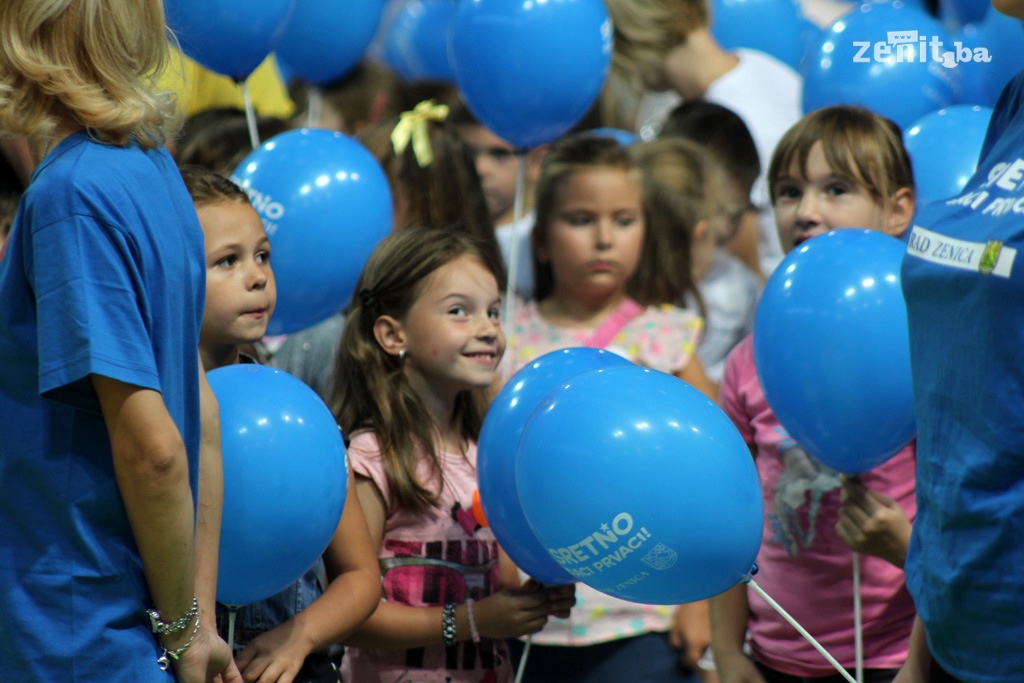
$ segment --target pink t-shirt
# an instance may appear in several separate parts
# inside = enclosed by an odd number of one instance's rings
[[[691,311],[668,305],[645,307],[639,314],[629,320],[604,348],[620,355],[639,365],[673,374],[685,368],[693,357],[704,326],[703,319]],[[597,329],[561,327],[548,322],[539,314],[537,301],[518,301],[515,317],[508,335],[508,342],[504,361],[512,373],[545,353],[565,348],[589,346],[588,342]]]
[[[468,596],[478,600],[498,590],[498,548],[492,532],[478,525],[472,511],[473,494],[476,489],[476,445],[472,444],[465,455],[458,453],[440,453],[445,480],[440,487],[440,505],[424,514],[418,515],[397,509],[391,496],[376,435],[368,430],[353,434],[348,452],[355,474],[371,480],[378,489],[387,505],[384,533],[378,553],[382,566],[384,600],[415,606],[436,606],[451,602],[463,604]],[[513,680],[506,641],[483,638],[479,644],[465,639],[449,649],[440,645],[406,650],[386,650],[351,647],[346,649],[346,681],[353,683],[382,682],[447,683],[499,683]],[[417,473],[421,482],[437,481],[424,454]],[[436,561],[432,564],[420,562],[424,559]]]
[[[840,501],[840,473],[813,461],[786,433],[767,404],[754,365],[752,337],[748,336],[729,354],[720,391],[720,404],[753,449],[762,487],[766,518],[761,547],[757,560],[760,570],[753,580],[843,665],[852,669],[855,665],[853,553],[835,533]],[[898,668],[906,658],[909,636],[915,613],[901,570],[881,559],[860,554],[864,668]],[[751,611],[748,626],[754,658],[771,668],[795,676],[825,676],[836,672],[820,653],[753,590],[747,590]],[[861,476],[867,488],[897,500],[911,521],[915,514],[915,452],[913,443],[879,467]]]

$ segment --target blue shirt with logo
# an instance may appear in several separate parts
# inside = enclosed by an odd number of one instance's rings
[[[902,278],[908,313],[918,432],[918,510],[906,567],[907,583],[925,627],[934,658],[957,678],[982,683],[1024,682],[1024,488],[1024,72],[1008,85],[995,109],[976,174],[959,196],[927,205],[919,211],[909,237]]]

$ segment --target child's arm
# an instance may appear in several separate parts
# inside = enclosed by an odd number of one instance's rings
[[[291,619],[276,628],[257,637],[236,659],[247,680],[288,683],[293,680],[309,654],[346,638],[373,612],[380,600],[380,576],[377,558],[356,493],[355,478],[350,467],[347,497],[339,524],[324,556],[329,585],[323,595]]]
[[[700,658],[707,649],[711,642],[708,608],[708,599],[679,605],[676,609],[673,628],[669,636],[671,646],[680,651],[680,660],[683,665],[689,668],[695,668]]]
[[[197,509],[195,552],[196,571],[195,590],[199,603],[202,626],[216,634],[216,617],[215,613],[219,546],[222,518],[223,490],[223,469],[219,407],[215,394],[209,384],[201,359],[199,372],[201,431],[199,472],[199,497]]]
[[[912,526],[899,504],[893,499],[868,489],[858,477],[843,477],[842,498],[839,519],[836,530],[841,539],[854,551],[883,559],[897,567],[903,568],[909,544]]]
[[[744,583],[740,583],[709,600],[711,629],[712,650],[720,683],[764,683],[763,679],[752,662],[743,651],[749,613],[747,598],[747,588]]]
[[[931,665],[932,657],[926,639],[924,626],[920,618],[916,616],[911,632],[908,656],[893,682],[894,683],[926,683],[931,680]]]
[[[532,585],[519,589],[505,589],[473,603],[474,617],[480,636],[493,639],[525,635],[541,630],[551,613],[563,613],[574,603],[574,586],[566,586],[538,589]],[[373,615],[345,642],[362,647],[404,649],[443,644],[442,625],[443,607],[416,607],[381,601]],[[371,480],[356,476],[356,488],[374,546],[379,548],[383,537],[386,508],[385,502],[376,486]],[[456,632],[458,640],[463,641],[472,638],[467,604],[459,604],[456,609]]]

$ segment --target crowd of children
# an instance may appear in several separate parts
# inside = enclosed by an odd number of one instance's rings
[[[0,129],[20,136],[0,139],[0,597],[0,667],[15,680],[158,680],[284,683],[511,683],[579,682],[837,683],[856,673],[869,683],[935,681],[1005,683],[1024,677],[1024,661],[1005,647],[1019,631],[1020,589],[997,589],[990,565],[1020,556],[998,524],[1019,530],[1020,439],[963,402],[984,392],[974,377],[942,366],[936,310],[923,265],[911,262],[908,295],[920,438],[874,470],[847,477],[816,461],[787,434],[765,399],[753,357],[753,320],[761,285],[786,254],[831,229],[863,228],[920,240],[940,237],[917,225],[913,168],[896,124],[858,105],[837,105],[801,115],[797,72],[760,51],[723,49],[713,37],[707,5],[696,0],[606,0],[617,37],[611,71],[599,104],[575,130],[532,150],[517,149],[485,127],[446,83],[405,87],[384,66],[368,61],[331,87],[291,86],[303,110],[249,118],[236,106],[201,107],[176,131],[173,99],[149,82],[169,60],[160,1],[112,2],[105,23],[95,24],[101,0],[53,0],[47,17],[10,2],[0,7]],[[557,348],[600,347],[691,384],[721,406],[750,448],[761,482],[765,514],[757,580],[846,670],[845,677],[766,600],[742,581],[718,596],[686,605],[641,605],[611,597],[585,585],[544,586],[518,570],[474,511],[478,438],[493,392],[534,359]],[[222,482],[218,410],[204,373],[237,363],[268,363],[291,372],[317,391],[336,417],[347,450],[349,493],[336,532],[319,561],[282,592],[252,605],[227,607],[214,600]],[[363,268],[353,295],[329,320],[284,337],[265,336],[276,302],[271,236],[231,173],[259,140],[304,125],[330,126],[354,136],[378,159],[392,190],[395,223]],[[1020,187],[1022,82],[1017,80],[996,109],[976,190]],[[995,276],[1010,281],[1019,226],[1007,218],[980,238]],[[1003,405],[977,400],[1012,423],[1020,391],[999,390]],[[957,240],[964,211],[928,214]],[[964,492],[944,484],[946,438],[963,448],[948,467]],[[975,357],[991,382],[1020,371]],[[960,280],[942,284],[951,301],[974,301]],[[995,491],[1011,513],[987,510],[985,491]],[[943,602],[944,580],[972,596]],[[1024,16],[1019,0],[996,0],[1002,11]],[[632,145],[597,128],[637,131]],[[959,613],[969,617],[970,637],[957,635]],[[996,607],[974,580],[1007,603]]]

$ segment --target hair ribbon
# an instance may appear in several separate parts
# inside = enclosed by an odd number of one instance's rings
[[[418,103],[413,110],[404,112],[400,116],[400,120],[393,130],[390,137],[394,151],[397,155],[401,155],[411,142],[414,155],[419,167],[427,167],[433,162],[433,156],[427,124],[428,121],[441,122],[445,121],[449,112],[449,106],[441,104],[436,104],[432,99]]]

